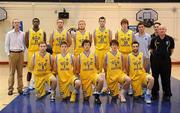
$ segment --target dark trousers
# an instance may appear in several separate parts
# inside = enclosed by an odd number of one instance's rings
[[[158,58],[151,55],[150,61],[151,63],[152,75],[154,78],[154,85],[152,90],[152,94],[153,96],[157,96],[159,89],[159,81],[158,83],[159,76],[160,74],[162,87],[164,95],[165,96],[170,96],[172,95],[171,90],[171,79],[170,81],[171,77],[171,59],[169,58]]]

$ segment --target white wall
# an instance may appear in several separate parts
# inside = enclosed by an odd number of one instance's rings
[[[67,8],[65,9],[70,13],[70,17],[69,19],[65,21],[66,27],[68,28],[72,26],[76,27],[78,19],[83,19],[86,21],[87,27],[85,28],[91,32],[95,31],[94,30],[98,25],[98,18],[101,16],[105,16],[107,20],[107,25],[105,25],[113,31],[113,36],[119,26],[120,28],[120,22],[122,18],[127,18],[130,22],[131,25],[135,25],[139,22],[136,21],[136,14],[140,9],[147,8],[152,8],[158,12],[159,19],[158,21],[165,25],[168,29],[167,33],[175,38],[176,48],[173,55],[173,59],[176,60],[180,61],[180,51],[178,51],[178,48],[180,48],[180,33],[179,35],[180,30],[178,28],[180,25],[180,3],[171,3],[173,4],[167,3],[23,3],[17,2],[19,3],[11,2],[0,2],[0,7],[4,7],[7,11],[8,15],[8,19],[4,21],[0,22],[0,47],[2,48],[0,51],[0,62],[3,61],[8,61],[8,59],[4,51],[4,47],[5,33],[9,30],[11,29],[11,20],[14,18],[18,18],[23,21],[24,28],[24,32],[25,31],[32,26],[31,22],[34,17],[36,17],[40,18],[41,24],[40,26],[47,32],[48,39],[49,35],[53,30],[56,26],[55,23],[58,16],[57,12],[63,11],[63,8]],[[146,31],[151,34],[154,30],[151,28],[147,28]],[[174,12],[173,9],[177,9]]]

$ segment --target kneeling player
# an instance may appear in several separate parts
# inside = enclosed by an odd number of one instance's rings
[[[82,83],[82,87],[84,99],[84,102],[88,102],[89,100],[89,98],[92,94],[92,83],[95,87],[95,91],[94,93],[95,99],[95,103],[97,104],[101,104],[101,102],[99,98],[99,93],[100,93],[103,86],[103,78],[96,73],[98,73],[97,71],[99,66],[98,65],[98,59],[96,55],[90,51],[91,43],[89,40],[84,40],[82,44],[83,49],[84,49],[82,53],[78,56],[77,63],[77,74],[80,74],[80,78]]]
[[[55,91],[57,84],[56,78],[55,77],[52,73],[53,60],[50,54],[46,52],[47,44],[46,46],[45,42],[40,42],[39,47],[39,51],[34,54],[32,58],[31,64],[31,68],[33,72],[35,81],[35,85],[36,95],[38,99],[39,99],[44,96],[46,95],[45,84],[47,83],[49,83],[47,84],[51,86],[51,92],[50,97],[51,101],[54,101],[55,99]]]
[[[104,69],[105,71],[107,83],[108,89],[109,89],[112,96],[112,102],[116,102],[119,94],[120,97],[121,102],[126,102],[126,100],[124,96],[125,89],[127,89],[129,84],[131,80],[130,79],[123,71],[123,59],[122,55],[118,50],[118,48],[119,44],[117,40],[113,40],[110,42],[111,50],[112,51],[107,52],[107,53],[105,57]],[[119,92],[119,83],[122,87],[122,89],[120,95]]]
[[[131,52],[128,56],[128,65],[127,69],[132,82],[132,87],[134,94],[135,97],[138,97],[142,95],[142,87],[143,85],[147,86],[147,89],[145,93],[145,99],[146,103],[151,103],[151,90],[153,86],[154,82],[154,78],[150,75],[145,72],[145,68],[143,67],[146,67],[146,64],[143,57],[143,53],[139,52],[139,43],[135,41],[135,42],[132,43],[132,54]]]
[[[80,80],[74,75],[75,69],[75,62],[74,58],[72,54],[68,53],[67,48],[68,50],[68,46],[67,42],[62,42],[60,46],[61,48],[61,53],[57,55],[56,56],[55,62],[54,65],[55,72],[58,73],[59,83],[59,89],[60,93],[64,100],[65,99],[66,99],[71,96],[70,101],[71,102],[75,102],[76,98],[76,94],[77,94],[81,84]]]

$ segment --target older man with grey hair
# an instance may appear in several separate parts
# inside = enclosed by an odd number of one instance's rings
[[[151,64],[152,74],[154,78],[154,86],[152,90],[152,93],[153,99],[157,99],[158,97],[159,88],[159,84],[158,79],[160,74],[162,86],[163,92],[163,99],[169,101],[171,96],[172,96],[171,89],[171,79],[170,81],[171,75],[171,56],[173,52],[175,46],[174,39],[170,36],[166,34],[167,29],[166,28],[165,26],[161,25],[158,28],[158,35],[157,37],[152,39],[151,42],[150,46],[151,56],[152,54]]]

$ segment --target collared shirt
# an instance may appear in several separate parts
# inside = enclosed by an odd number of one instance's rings
[[[24,38],[25,40],[24,34],[25,33],[19,30],[18,32],[15,32],[15,29],[14,29],[10,31],[6,34],[5,43],[5,51],[7,54],[8,56],[11,50],[12,51],[24,51],[25,49],[25,42]]]
[[[150,58],[149,52],[149,48],[151,40],[151,36],[147,33],[146,33],[142,36],[139,35],[139,33],[136,33],[135,36],[137,42],[139,42],[139,52],[142,52],[145,58]]]
[[[155,33],[154,33],[152,34],[151,35],[151,39],[155,38],[159,35],[155,35]]]
[[[172,54],[171,49],[174,49],[175,45],[174,40],[171,36],[165,35],[164,39],[161,39],[158,35],[158,37],[151,40],[150,49],[154,50],[153,51],[152,55],[157,58],[160,59],[165,59],[170,58],[171,54]]]

